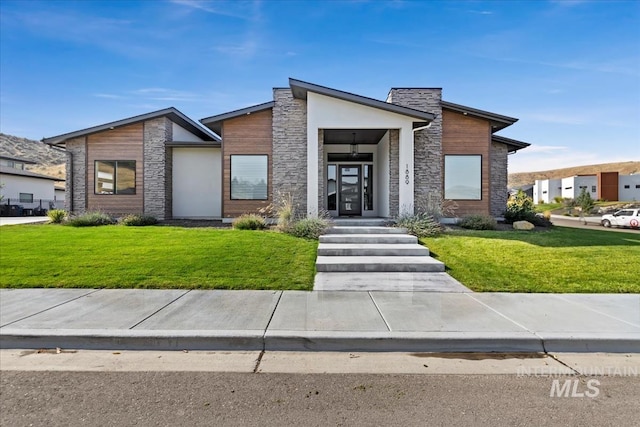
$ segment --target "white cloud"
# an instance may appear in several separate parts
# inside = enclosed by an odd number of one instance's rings
[[[209,13],[224,16],[236,18],[244,20],[257,20],[260,16],[257,10],[257,6],[261,3],[258,1],[249,2],[245,1],[230,1],[218,0],[214,1],[210,0],[170,0],[171,3]]]

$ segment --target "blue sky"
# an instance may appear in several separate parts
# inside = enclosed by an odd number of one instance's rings
[[[616,161],[640,160],[640,1],[346,1],[200,1],[196,0],[118,1],[0,1],[0,132],[29,138],[40,139],[172,106],[197,119],[272,100],[272,87],[286,87],[290,77],[383,100],[391,87],[442,87],[444,100],[515,117],[521,120],[498,134],[533,144],[510,158],[510,172],[542,170],[560,167]]]

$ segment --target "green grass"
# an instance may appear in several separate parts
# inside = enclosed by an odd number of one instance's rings
[[[517,292],[535,292],[628,293],[640,293],[640,233],[624,233],[555,227],[546,232],[464,231],[448,233],[437,238],[420,239],[432,252],[433,256],[446,264],[448,273],[474,291]]]
[[[206,228],[104,226],[100,227],[76,228],[57,225],[24,225],[20,226],[4,226],[0,231],[0,287],[64,287],[234,289],[288,289],[311,290],[313,283],[317,242],[269,231],[246,231]]]
[[[553,211],[559,209],[563,207],[562,203],[543,203],[535,205],[534,204],[535,211],[540,213],[544,213],[546,211]]]

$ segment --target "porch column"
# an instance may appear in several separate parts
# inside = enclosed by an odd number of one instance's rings
[[[319,182],[318,178],[319,172],[319,157],[318,152],[319,148],[318,137],[318,129],[309,117],[307,125],[307,208],[307,217],[318,217],[318,201],[319,193],[318,189]]]
[[[404,126],[399,131],[399,188],[399,214],[401,215],[406,213],[410,214],[414,214],[414,134],[412,128]]]

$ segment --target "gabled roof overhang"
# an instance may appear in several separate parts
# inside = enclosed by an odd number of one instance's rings
[[[447,110],[478,118],[487,120],[491,122],[492,132],[495,132],[505,128],[513,124],[519,120],[515,118],[501,115],[486,111],[473,108],[445,101],[441,101],[442,110]]]
[[[294,97],[300,99],[307,99],[307,94],[309,91],[342,100],[406,116],[416,119],[427,124],[434,120],[435,116],[433,114],[394,104],[330,88],[290,78],[289,83],[291,89]]]
[[[29,171],[27,170],[22,170],[9,167],[0,166],[0,173],[3,174],[10,175],[27,177],[40,179],[44,179],[54,181],[59,181],[61,182],[66,180],[63,178],[58,178]]]
[[[530,146],[530,144],[525,142],[520,141],[496,135],[492,135],[492,142],[499,143],[507,145],[509,153],[513,153],[519,150]]]
[[[270,109],[275,105],[274,101],[268,102],[256,105],[209,117],[201,119],[200,122],[205,126],[215,132],[216,134],[221,135],[223,121]]]
[[[220,137],[214,134],[186,116],[174,107],[170,107],[165,109],[120,120],[89,128],[52,137],[43,139],[42,142],[55,146],[64,146],[67,140],[113,129],[161,117],[166,117],[206,142],[211,142],[218,143],[221,141]]]

